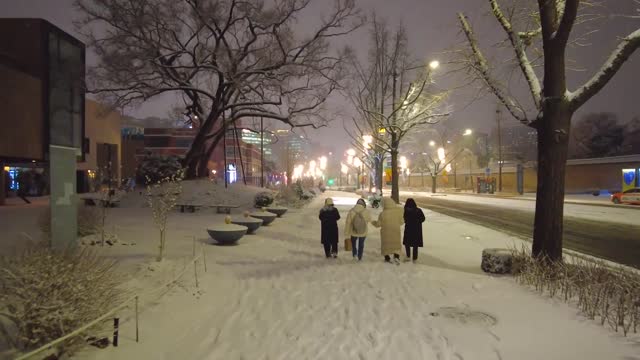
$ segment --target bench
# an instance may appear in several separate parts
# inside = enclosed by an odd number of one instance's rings
[[[95,206],[100,205],[107,207],[114,207],[120,204],[120,200],[121,196],[117,195],[112,195],[110,199],[105,195],[98,193],[89,193],[85,194],[82,194],[78,197],[83,200],[85,205],[91,206]]]
[[[238,205],[208,205],[211,207],[215,207],[217,213],[224,213],[229,214],[231,213],[231,209],[235,209],[239,207]]]
[[[235,209],[240,207],[237,205],[210,205],[191,203],[177,203],[176,206],[180,208],[180,213],[184,213],[185,211],[193,213],[200,207],[207,207],[216,208],[216,213],[224,213],[229,214],[231,213],[231,209]]]
[[[182,213],[186,212],[185,211],[194,213],[199,207],[203,207],[205,205],[200,204],[188,203],[177,203],[176,206],[180,208],[180,212]]]

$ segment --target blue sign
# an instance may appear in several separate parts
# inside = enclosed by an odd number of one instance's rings
[[[485,170],[485,174],[488,178],[489,177],[491,173],[491,169],[490,168],[486,168]]]
[[[635,181],[635,175],[636,177],[635,170],[636,169],[623,169],[623,181],[624,181],[626,185],[633,185]]]

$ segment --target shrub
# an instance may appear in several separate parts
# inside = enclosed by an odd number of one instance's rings
[[[254,204],[256,208],[262,208],[260,207],[270,206],[274,201],[274,195],[270,192],[261,192],[257,194],[256,195],[254,199]]]
[[[159,231],[159,252],[157,257],[157,261],[162,261],[164,253],[166,241],[166,234],[169,212],[175,207],[182,192],[182,186],[181,182],[184,174],[183,170],[179,170],[177,174],[171,175],[171,177],[159,180],[155,183],[150,183],[147,187],[146,195],[148,204],[152,211],[153,219],[154,224]]]
[[[113,271],[115,262],[108,261],[85,249],[72,249],[62,252],[56,252],[43,245],[29,244],[23,252],[13,256],[0,258],[0,316],[6,317],[7,322],[0,322],[0,334],[11,346],[22,351],[34,349],[62,336],[93,320],[111,308],[121,297]],[[81,339],[75,338],[61,345],[64,351]]]
[[[533,287],[542,294],[546,293],[551,297],[559,298],[566,302],[575,304],[585,316],[593,320],[598,320],[603,325],[607,324],[616,332],[621,331],[625,336],[631,331],[637,333],[640,328],[640,275],[637,271],[633,271],[623,267],[611,267],[601,261],[577,259],[570,262],[553,262],[546,259],[534,259],[529,249],[524,247],[520,250],[512,249],[514,265],[514,273],[518,282]]]
[[[136,177],[136,182],[147,185],[159,183],[176,176],[180,173],[182,166],[177,157],[169,156],[162,156],[147,154],[142,160],[137,170]]]
[[[102,215],[100,207],[86,206],[78,206],[77,220],[78,226],[78,236],[81,237],[100,233],[102,229]],[[46,207],[46,209],[40,213],[39,226],[45,235],[50,236],[51,230],[51,212],[50,207]]]

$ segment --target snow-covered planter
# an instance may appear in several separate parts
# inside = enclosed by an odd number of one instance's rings
[[[513,261],[513,256],[512,252],[508,249],[503,249],[493,248],[491,249],[484,249],[482,253],[482,258],[481,267],[484,272],[496,274],[504,274],[511,273],[512,269]]]
[[[277,215],[277,217],[280,217],[286,213],[288,209],[285,207],[275,206],[271,206],[273,207],[269,207],[266,209],[268,213],[269,212]]]
[[[255,212],[250,215],[252,217],[263,220],[263,226],[266,226],[273,222],[277,217],[277,215],[273,213],[265,211],[258,211],[260,212]]]
[[[240,225],[232,224],[224,224],[220,225],[210,226],[207,230],[211,238],[217,241],[218,243],[226,245],[235,243],[247,233],[248,227]]]
[[[243,217],[241,218],[236,218],[231,220],[231,223],[234,224],[244,226],[248,228],[247,233],[248,234],[252,234],[263,224],[263,220],[261,219],[256,218],[252,217]]]

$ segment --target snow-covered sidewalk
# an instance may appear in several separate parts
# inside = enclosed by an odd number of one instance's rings
[[[157,304],[144,308],[140,318],[140,343],[135,343],[131,315],[122,315],[120,346],[103,350],[91,349],[76,355],[81,359],[442,359],[579,359],[583,360],[622,359],[639,359],[639,338],[624,338],[579,315],[575,309],[560,302],[543,297],[517,284],[509,277],[493,277],[482,273],[479,267],[482,248],[503,246],[521,242],[501,233],[428,211],[424,227],[425,241],[417,264],[403,263],[398,266],[384,263],[379,255],[380,241],[377,229],[372,229],[366,242],[364,259],[360,263],[352,261],[351,254],[341,251],[337,260],[325,259],[319,239],[318,210],[323,199],[316,199],[309,208],[291,211],[272,225],[258,230],[258,235],[246,235],[237,246],[226,247],[206,245],[208,272],[200,278],[200,290],[196,291],[190,279],[163,297]],[[356,199],[354,195],[343,193],[326,193],[333,197],[344,218]],[[206,241],[203,222],[201,229],[194,227],[193,234]]]

